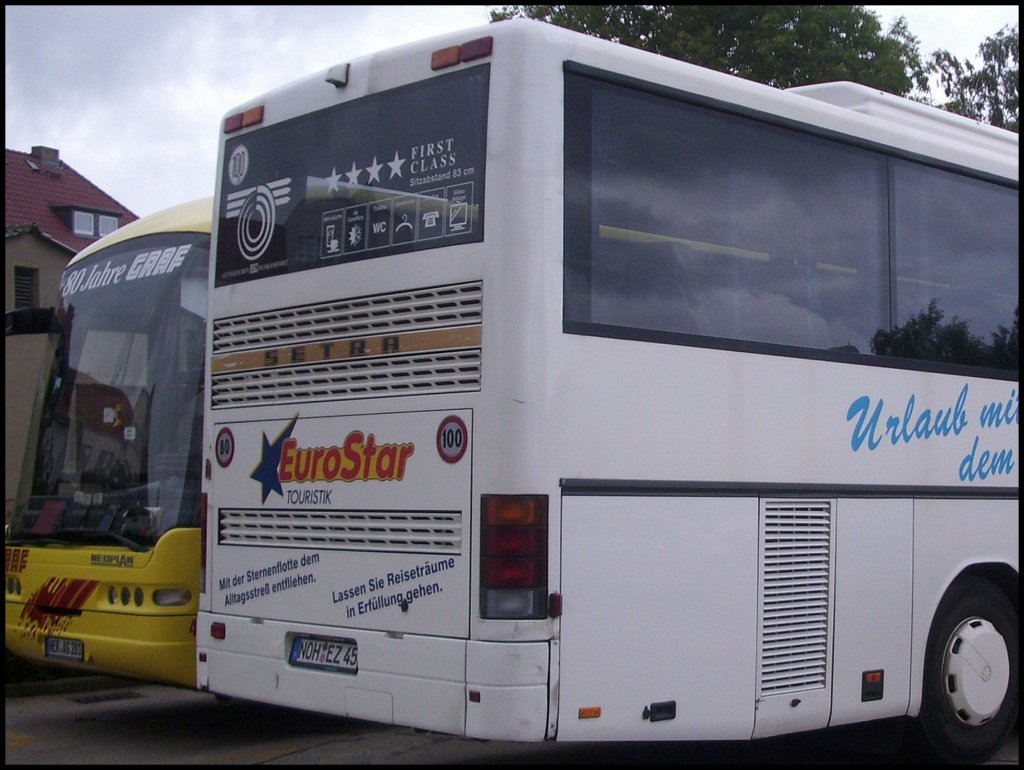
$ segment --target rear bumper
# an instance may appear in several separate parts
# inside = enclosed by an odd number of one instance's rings
[[[195,669],[195,616],[191,614],[172,616],[149,616],[127,613],[84,611],[79,615],[62,617],[51,626],[41,627],[25,620],[24,604],[7,601],[5,605],[5,643],[8,650],[19,657],[37,663],[64,667],[84,672],[111,674],[192,688],[196,686]],[[81,640],[84,646],[84,662],[78,663],[47,658],[44,653],[44,638],[48,635]]]
[[[223,695],[330,714],[478,738],[521,741],[544,741],[547,732],[549,651],[547,642],[498,643],[270,621],[200,613],[198,625],[197,670],[199,687]],[[348,674],[300,668],[288,664],[288,653],[295,634],[354,639],[358,645],[359,672]],[[225,624],[224,639],[212,639],[209,628],[214,621]]]

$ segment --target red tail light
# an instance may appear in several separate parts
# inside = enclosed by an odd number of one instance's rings
[[[485,559],[482,564],[482,580],[485,587],[500,588],[525,588],[546,587],[546,560],[533,560],[516,557],[508,557],[501,559]]]
[[[481,499],[481,616],[485,618],[515,619],[542,618],[547,617],[548,565],[548,500],[546,495],[483,495]]]

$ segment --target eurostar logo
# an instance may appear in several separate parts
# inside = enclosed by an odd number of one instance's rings
[[[250,476],[261,484],[262,500],[264,504],[272,490],[283,497],[284,495],[279,476],[279,468],[284,442],[290,437],[299,416],[295,415],[273,443],[269,442],[264,432],[263,436],[261,460]]]

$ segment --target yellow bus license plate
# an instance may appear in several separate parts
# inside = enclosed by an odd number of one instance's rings
[[[82,640],[49,636],[45,640],[45,644],[44,653],[47,658],[58,660],[77,662],[84,662],[84,643]]]

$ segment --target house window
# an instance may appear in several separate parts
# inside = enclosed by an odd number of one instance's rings
[[[98,217],[98,235],[102,237],[111,233],[118,227],[118,218],[114,216],[100,214]]]
[[[36,307],[39,303],[39,271],[34,268],[14,266],[14,308]]]
[[[95,236],[95,215],[90,212],[76,210],[72,212],[73,231],[76,235],[87,236]]]
[[[113,215],[96,213],[82,210],[72,210],[72,231],[77,235],[87,237],[101,237],[109,234],[116,230],[119,224],[119,218]]]

